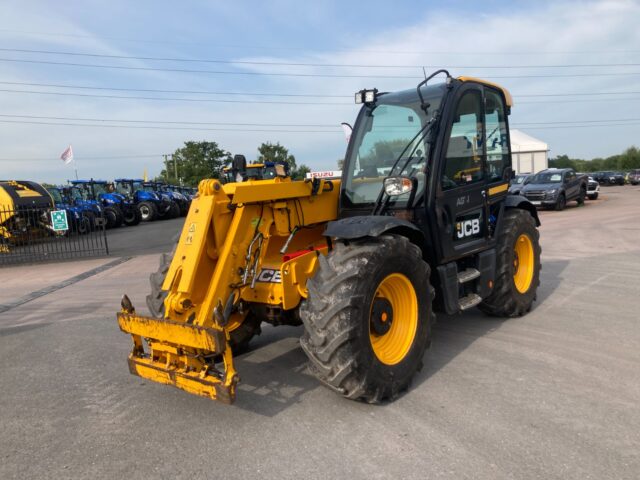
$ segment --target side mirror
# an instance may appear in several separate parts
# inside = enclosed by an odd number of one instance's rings
[[[353,128],[349,123],[343,122],[341,124],[347,143],[349,143],[353,130]]]

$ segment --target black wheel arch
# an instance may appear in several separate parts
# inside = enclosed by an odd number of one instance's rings
[[[525,197],[520,195],[508,195],[505,200],[504,206],[505,210],[509,209],[516,208],[522,209],[528,211],[534,219],[537,227],[541,225],[536,207]]]
[[[324,232],[324,236],[333,237],[343,240],[354,240],[367,237],[378,237],[384,234],[396,234],[407,238],[422,250],[424,250],[425,242],[425,235],[417,226],[408,221],[391,216],[379,215],[364,215],[345,218],[329,222]]]

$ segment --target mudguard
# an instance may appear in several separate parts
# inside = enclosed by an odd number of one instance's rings
[[[385,233],[396,233],[405,236],[422,248],[424,244],[424,234],[417,226],[408,221],[391,216],[384,216],[380,215],[372,216],[355,216],[329,222],[325,230],[324,235],[326,236],[349,240],[366,237],[377,237]]]
[[[536,207],[525,197],[521,195],[508,195],[505,200],[504,206],[506,209],[511,208],[518,208],[526,210],[530,213],[535,220],[537,226],[539,227],[541,224]]]

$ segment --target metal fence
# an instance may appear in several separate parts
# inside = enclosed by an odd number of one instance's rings
[[[74,208],[64,209],[29,207],[6,208],[0,205],[0,266],[24,263],[33,263],[105,255],[109,253],[105,228],[106,222],[101,212],[85,211]]]

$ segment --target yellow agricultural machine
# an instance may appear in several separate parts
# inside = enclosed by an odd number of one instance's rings
[[[278,165],[275,179],[239,181],[223,184],[213,178],[201,181],[173,254],[162,255],[159,271],[151,276],[152,290],[146,301],[152,316],[141,316],[125,294],[118,320],[120,328],[134,339],[129,363],[130,373],[228,403],[234,401],[238,378],[233,357],[243,351],[264,322],[274,325],[302,325],[300,345],[307,355],[311,372],[324,384],[346,397],[374,403],[394,398],[407,387],[422,364],[436,310],[452,314],[477,306],[488,314],[507,317],[522,315],[531,309],[539,282],[540,256],[537,210],[523,197],[508,195],[508,183],[512,176],[508,118],[512,102],[509,92],[495,84],[474,78],[453,78],[445,71],[438,71],[413,89],[392,93],[364,90],[356,93],[356,103],[362,104],[345,156],[342,180],[292,181]],[[445,76],[444,83],[426,84],[439,73]]]
[[[233,183],[238,181],[259,180],[272,179],[276,178],[275,166],[275,162],[253,163],[247,164],[245,157],[242,155],[235,155],[231,166],[225,167],[221,170],[220,180],[223,184],[228,183]]]
[[[43,186],[35,182],[10,180],[11,181],[0,181],[0,251],[8,251],[10,245],[23,243],[28,237],[41,236],[49,231],[50,225],[49,212],[54,206],[52,198]]]

